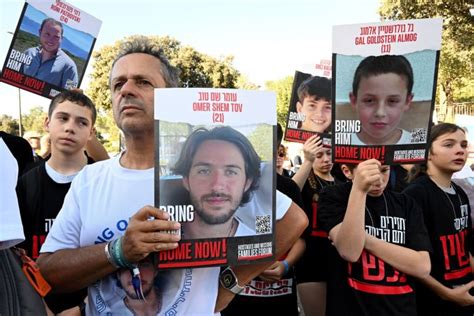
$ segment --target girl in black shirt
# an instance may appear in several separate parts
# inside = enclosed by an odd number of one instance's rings
[[[469,202],[465,192],[451,181],[453,173],[462,169],[467,159],[467,142],[465,133],[458,125],[443,123],[433,127],[430,135],[428,160],[426,165],[417,167],[412,178],[417,178],[403,192],[413,197],[422,209],[433,249],[431,256],[432,270],[428,277],[421,279],[417,291],[418,315],[473,315],[474,296],[469,293],[474,286],[472,270],[471,245],[471,223]]]

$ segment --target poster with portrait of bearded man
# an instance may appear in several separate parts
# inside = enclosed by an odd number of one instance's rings
[[[160,253],[158,266],[162,268],[173,268],[224,265],[235,265],[273,259],[274,249],[273,234],[276,210],[274,161],[275,153],[276,107],[275,95],[270,92],[197,88],[187,89],[155,89],[155,205],[169,213],[170,219],[181,223],[181,230],[173,232],[182,236],[177,249]]]

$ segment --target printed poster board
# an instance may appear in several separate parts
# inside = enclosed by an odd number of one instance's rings
[[[159,252],[158,268],[173,268],[244,264],[274,259],[275,195],[276,187],[274,165],[276,134],[276,98],[272,92],[225,89],[187,88],[155,89],[155,139],[157,143],[155,150],[155,206],[169,212],[171,219],[181,222],[181,240],[177,249]]]
[[[333,115],[332,135],[334,135],[332,152],[334,161],[340,163],[356,163],[373,158],[387,164],[419,163],[426,160],[427,142],[435,100],[436,82],[441,41],[442,19],[421,19],[378,23],[335,26],[333,32]]]
[[[331,78],[332,76],[332,60],[330,59],[321,59],[320,62],[315,64],[315,75],[320,76],[326,77],[327,78]]]
[[[27,0],[24,6],[3,67],[0,81],[22,89],[48,98],[52,98],[63,90],[79,87],[81,83],[95,43],[101,25],[101,21],[69,3],[59,0]]]
[[[290,142],[304,143],[309,138],[314,135],[319,135],[323,140],[323,145],[327,146],[331,146],[331,135],[330,135],[332,119],[331,100],[331,79],[325,77],[315,76],[309,73],[295,71],[289,107],[284,139]]]

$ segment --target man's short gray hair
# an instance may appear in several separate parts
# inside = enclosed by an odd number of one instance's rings
[[[151,39],[145,36],[138,36],[125,41],[121,45],[118,53],[112,64],[111,71],[118,60],[123,57],[130,54],[139,53],[147,54],[155,57],[160,60],[162,66],[161,69],[161,74],[165,82],[167,88],[174,87],[178,87],[179,77],[179,69],[171,65],[168,59],[165,55],[162,49]],[[110,83],[110,75],[109,77],[109,85]]]

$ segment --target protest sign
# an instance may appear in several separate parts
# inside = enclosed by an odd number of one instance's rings
[[[426,160],[427,142],[434,105],[438,62],[441,42],[442,19],[422,19],[420,20],[392,21],[380,23],[334,26],[333,31],[333,79],[334,83],[332,132],[333,136],[333,158],[336,163],[355,163],[374,158],[386,164],[419,163]]]
[[[303,143],[310,137],[316,134],[322,136],[324,146],[331,146],[331,137],[330,133],[332,119],[331,102],[331,80],[324,77],[314,76],[296,70],[294,78],[288,112],[287,122],[284,139],[287,141]]]
[[[52,98],[63,90],[79,87],[85,72],[101,25],[101,21],[66,2],[59,0],[26,0],[0,76],[0,81],[48,98]]]
[[[273,235],[275,224],[275,174],[274,167],[276,127],[276,106],[275,95],[271,92],[224,89],[192,88],[185,89],[155,89],[155,205],[169,213],[171,219],[181,223],[181,240],[177,249],[158,253],[160,268],[173,268],[224,265],[235,265],[273,259],[275,246]]]

